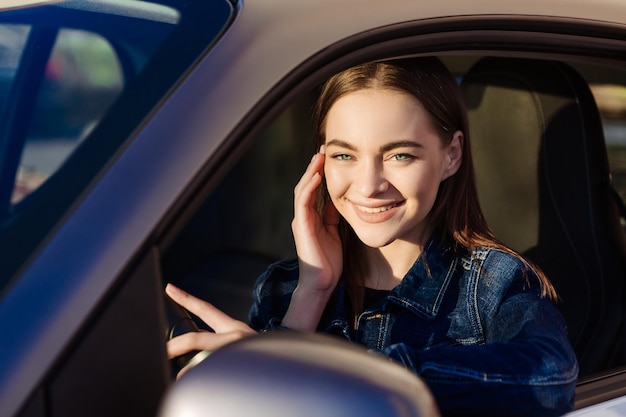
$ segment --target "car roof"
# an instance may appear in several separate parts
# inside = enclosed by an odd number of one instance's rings
[[[40,5],[48,3],[52,3],[59,0],[4,0],[0,6],[0,11],[11,9],[26,7],[31,6]]]

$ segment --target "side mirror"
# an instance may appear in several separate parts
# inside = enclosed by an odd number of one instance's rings
[[[432,417],[440,416],[435,401],[424,382],[411,372],[381,356],[368,352],[363,348],[327,335],[282,331],[277,331],[246,338],[220,349],[190,370],[173,385],[166,395],[158,417],[274,417],[278,416],[317,417],[339,416],[344,417],[394,417]]]

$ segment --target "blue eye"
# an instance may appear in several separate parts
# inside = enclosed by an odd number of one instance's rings
[[[398,161],[406,161],[413,158],[411,155],[407,154],[397,154],[393,156],[392,159]]]

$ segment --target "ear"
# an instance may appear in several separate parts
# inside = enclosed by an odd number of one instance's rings
[[[463,155],[462,154],[463,145],[464,137],[462,131],[456,131],[453,136],[452,140],[445,151],[446,153],[441,181],[445,180],[455,174],[458,170],[461,164]]]

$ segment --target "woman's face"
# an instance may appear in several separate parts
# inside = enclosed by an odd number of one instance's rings
[[[351,226],[362,242],[371,247],[378,248],[399,240],[420,244],[420,233],[424,227],[424,220],[433,207],[440,182],[455,173],[460,165],[462,133],[455,132],[453,142],[444,147],[420,102],[410,95],[389,89],[364,89],[343,96],[332,105],[326,119],[325,166],[324,170],[328,190],[332,201],[339,212]]]

